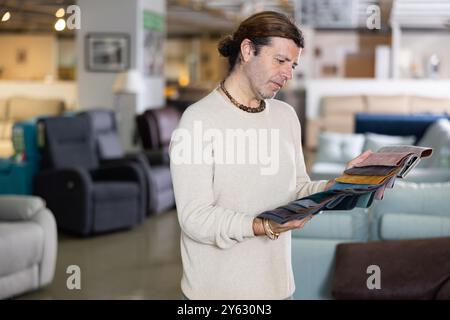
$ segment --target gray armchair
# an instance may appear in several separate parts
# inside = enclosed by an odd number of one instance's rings
[[[95,137],[96,149],[97,155],[101,162],[107,164],[122,164],[131,162],[137,165],[143,170],[146,182],[145,188],[141,188],[142,192],[147,194],[146,208],[148,212],[157,214],[165,212],[175,206],[174,196],[169,166],[168,153],[160,150],[153,152],[147,150],[130,154],[126,154],[120,143],[114,111],[102,109],[96,109],[83,112],[78,117],[87,118]],[[170,119],[168,127],[164,127],[167,136],[170,138],[171,133],[176,125],[178,118],[178,113],[171,113]]]
[[[47,209],[43,200],[39,197],[27,196],[0,196],[0,300],[19,295],[28,291],[35,290],[51,283],[54,276],[57,252],[57,232],[55,220],[52,213]]]

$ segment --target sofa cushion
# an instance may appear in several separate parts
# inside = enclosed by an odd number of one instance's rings
[[[137,197],[139,193],[137,184],[132,182],[95,182],[93,190],[93,196],[95,201],[110,201],[116,199],[133,199]]]
[[[37,116],[48,115],[58,115],[64,111],[64,101],[57,99],[46,99],[22,97],[13,97],[9,99],[8,110],[8,119],[14,122],[20,120],[26,120]]]
[[[390,145],[413,145],[415,141],[415,136],[396,136],[379,134],[371,133],[365,133],[365,140],[363,150],[371,150],[374,152],[378,151],[382,147]]]
[[[353,115],[328,115],[324,117],[323,122],[323,130],[326,131],[330,132],[347,133],[353,133],[354,131],[354,123],[355,123]]]
[[[44,236],[42,228],[37,224],[33,222],[20,222],[0,222],[0,277],[23,270],[39,262],[41,259],[43,252],[43,246]]]
[[[450,99],[442,98],[421,97],[415,96],[410,97],[410,113],[450,113]]]
[[[341,133],[323,132],[319,138],[319,148],[316,162],[323,162],[346,163],[356,157],[361,153],[363,147],[364,141],[364,134],[349,134]]]
[[[450,205],[450,182],[436,183],[415,183],[398,180],[393,189],[386,189],[383,200],[376,202],[372,209],[371,240],[380,240],[382,235],[380,230],[383,217],[386,214],[398,213],[422,216],[426,213],[430,216],[441,216],[446,218],[450,218],[450,213],[448,209]],[[414,231],[403,230],[404,233],[412,234]],[[402,228],[401,224],[398,228]]]
[[[447,196],[450,194],[450,182],[434,183],[415,183],[402,181],[399,179],[395,184],[394,189],[386,189],[383,201],[379,202],[380,206],[375,209],[384,213],[393,212],[407,212],[413,214],[421,214],[425,211],[431,214],[436,215],[450,216],[450,211],[446,209],[450,206],[450,197]],[[414,198],[414,202],[410,200]]]
[[[409,96],[367,96],[367,112],[372,113],[393,113],[400,114],[398,113],[404,114],[409,113]]]
[[[323,211],[317,215],[301,229],[296,229],[292,231],[292,236],[295,238],[308,238],[325,239],[348,240],[367,240],[368,236],[368,215],[367,210],[361,208],[357,208],[352,210],[344,211],[337,210],[333,211]]]
[[[415,214],[399,213],[386,213],[381,217],[380,238],[383,240],[396,240],[403,239],[426,238],[450,236],[450,216],[441,216],[431,215],[424,212],[422,215]]]
[[[311,180],[327,180],[335,178],[341,175],[345,169],[345,164],[343,163],[318,162],[317,162],[312,165],[310,176]]]
[[[450,181],[450,168],[425,168],[415,167],[404,179],[405,182],[426,183],[446,182]]]
[[[119,140],[117,134],[110,132],[109,133],[99,134],[98,139],[97,137],[98,151],[101,159],[112,159],[121,158],[124,156],[124,152]]]
[[[0,221],[9,221],[28,220],[32,218],[37,212],[45,207],[44,199],[34,196],[29,196],[7,195],[0,195]]]
[[[366,133],[368,132],[396,136],[403,136],[414,135],[417,141],[421,139],[430,125],[436,121],[446,117],[442,115],[418,114],[410,114],[406,115],[398,114],[375,114],[361,113],[355,115],[355,133]]]
[[[91,123],[96,132],[101,133],[114,131],[116,129],[115,122],[115,118],[114,120],[115,114],[111,111],[98,109],[100,110],[95,110],[89,111],[85,114],[90,118]]]
[[[431,167],[436,168],[441,166],[441,158],[442,152],[444,147],[450,148],[450,121],[447,119],[440,119],[429,126],[424,135],[417,144],[419,146],[429,147],[433,148],[433,156],[428,158],[422,159],[418,166],[425,168],[429,168]]]

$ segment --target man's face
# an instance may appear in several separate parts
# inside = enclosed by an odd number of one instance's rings
[[[261,99],[268,99],[273,98],[278,91],[283,87],[288,80],[292,79],[293,70],[297,65],[300,54],[302,49],[297,46],[294,41],[285,38],[277,37],[272,37],[269,45],[262,46],[258,55],[252,54],[248,61],[243,67],[249,79],[253,89]]]

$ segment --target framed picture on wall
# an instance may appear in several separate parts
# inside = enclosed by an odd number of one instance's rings
[[[85,42],[85,66],[88,71],[97,72],[120,72],[129,69],[130,65],[130,38],[128,34],[114,33],[90,33],[86,35]]]

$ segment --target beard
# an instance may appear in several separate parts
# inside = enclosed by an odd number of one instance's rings
[[[265,92],[261,91],[258,91],[258,92],[260,99],[264,99],[263,100],[267,99],[271,99],[275,97],[275,95],[279,92],[277,91],[269,91]]]

